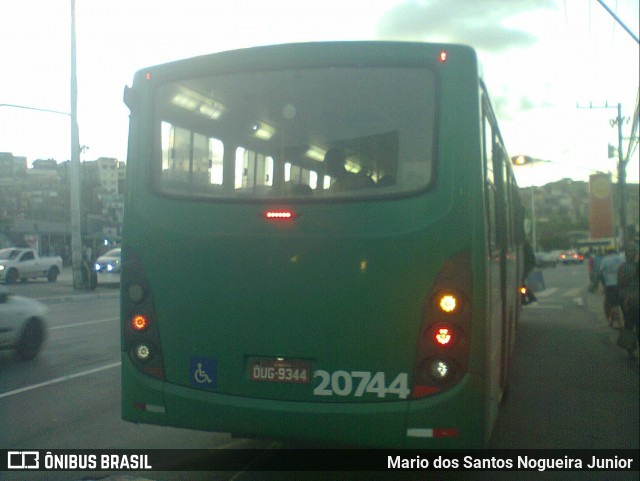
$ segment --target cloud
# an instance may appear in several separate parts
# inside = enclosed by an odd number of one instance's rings
[[[535,109],[537,106],[531,98],[525,97],[521,97],[519,101],[519,110],[524,111]]]
[[[492,104],[496,114],[500,120],[513,120],[515,115],[526,113],[543,109],[550,109],[554,107],[553,103],[546,99],[541,99],[523,95],[504,95],[497,95],[492,97]]]
[[[530,33],[505,26],[504,21],[512,17],[540,9],[556,7],[554,0],[520,0],[516,2],[501,0],[408,0],[387,11],[377,24],[376,33],[382,39],[429,41],[442,41],[467,44],[484,51],[494,53],[501,52],[511,48],[518,48],[531,46],[537,42],[537,38]]]

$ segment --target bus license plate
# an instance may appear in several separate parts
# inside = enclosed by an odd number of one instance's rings
[[[311,363],[303,360],[272,358],[251,358],[249,362],[250,377],[251,381],[281,383],[291,383],[306,384],[310,382],[311,378]]]

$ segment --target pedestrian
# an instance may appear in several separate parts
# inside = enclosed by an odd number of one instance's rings
[[[620,299],[620,295],[618,285],[618,269],[624,262],[624,258],[616,252],[615,248],[609,246],[606,250],[605,255],[599,267],[598,276],[602,276],[605,287],[605,291],[604,310],[607,321],[612,328],[621,328]]]
[[[638,337],[640,332],[640,303],[639,299],[640,293],[640,266],[638,258],[638,251],[637,247],[633,245],[629,245],[625,252],[625,262],[618,268],[618,286],[621,299],[621,305],[624,321],[624,329],[632,333],[635,329],[635,339],[633,343],[633,349],[627,348],[631,356],[635,350],[635,344],[639,341]]]
[[[536,258],[531,244],[525,240],[523,248],[523,275],[521,292],[522,294],[522,304],[525,305],[537,301],[537,299],[529,285],[528,279],[529,275],[534,269],[536,265]]]
[[[594,257],[593,268],[591,272],[591,281],[590,292],[595,292],[598,288],[599,283],[600,285],[601,279],[600,270],[600,266],[604,257],[602,251],[602,249],[598,248]]]

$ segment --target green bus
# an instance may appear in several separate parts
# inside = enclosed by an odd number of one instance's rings
[[[140,70],[124,94],[130,117],[121,278],[122,417],[127,421],[339,446],[433,448],[486,446],[506,387],[520,305],[522,217],[518,191],[474,50],[466,46],[395,42],[332,42],[266,46],[212,54]]]

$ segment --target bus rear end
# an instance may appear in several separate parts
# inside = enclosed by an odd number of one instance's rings
[[[247,436],[376,447],[444,447],[479,446],[486,440],[484,320],[484,248],[477,67],[471,49],[413,44],[358,43],[278,46],[217,54],[140,71],[128,95],[131,119],[123,248],[122,297],[122,416],[128,421],[234,433]]]

